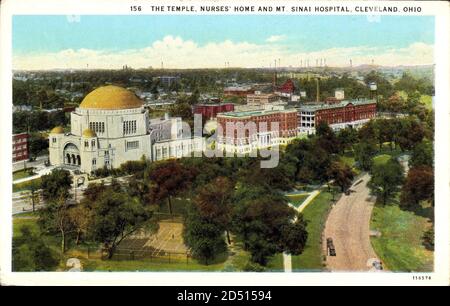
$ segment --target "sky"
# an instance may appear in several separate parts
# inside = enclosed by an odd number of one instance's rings
[[[121,68],[124,64],[134,68],[154,67],[158,69],[163,61],[164,68],[209,68],[224,67],[226,62],[232,67],[273,67],[275,59],[280,59],[281,66],[301,66],[308,59],[311,66],[315,65],[316,59],[325,58],[327,66],[347,66],[351,58],[354,65],[373,63],[387,66],[433,64],[434,26],[434,17],[422,16],[338,16],[251,15],[195,16],[190,15],[90,16],[13,16],[13,69]]]

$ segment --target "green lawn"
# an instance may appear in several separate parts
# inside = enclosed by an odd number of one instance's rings
[[[222,271],[225,263],[220,263],[208,265],[200,264],[196,261],[192,259],[187,260],[185,259],[171,259],[170,264],[167,259],[161,260],[150,259],[138,260],[112,260],[90,259],[82,259],[82,263],[85,271],[126,271],[170,271],[174,272],[191,271]]]
[[[425,105],[427,109],[432,110],[432,97],[428,95],[421,95],[420,100],[421,103]]]
[[[37,233],[39,233],[39,229],[37,223],[37,218],[26,217],[26,218],[22,217],[14,217],[13,220],[13,237],[20,237],[20,229],[25,226],[29,226],[30,227],[32,232]]]
[[[346,152],[345,154],[340,156],[340,160],[348,166],[354,171],[355,175],[359,175],[361,171],[356,167],[356,163],[355,158],[353,154],[353,152]]]
[[[432,109],[432,97],[428,95],[421,95],[419,102],[423,104],[430,110]],[[404,91],[397,91],[398,94],[406,101],[408,97],[408,94]]]
[[[41,178],[38,178],[24,182],[15,184],[13,184],[13,192],[17,192],[21,191],[30,190],[34,184],[35,188],[39,188],[41,182]]]
[[[167,259],[124,260],[103,260],[95,258],[86,258],[87,253],[84,246],[75,247],[73,246],[67,251],[58,269],[64,269],[63,264],[67,258],[75,256],[81,259],[85,271],[172,271],[219,271],[223,270],[225,259],[221,262],[208,265],[201,264],[193,259],[175,259],[171,258],[170,264]],[[31,227],[32,232],[40,233],[36,218],[28,216],[26,217],[21,216],[13,218],[13,237],[20,237],[20,229],[27,225]],[[50,247],[53,250],[59,254],[60,250],[60,242],[59,237],[44,236],[43,234],[42,238]]]
[[[283,255],[282,253],[278,253],[271,258],[267,264],[266,269],[267,267],[267,271],[274,272],[283,272],[284,270],[284,266]]]
[[[303,202],[309,195],[308,193],[301,193],[303,194],[286,195],[290,203],[294,205],[295,207],[299,207]]]
[[[33,168],[28,168],[26,169],[21,170],[14,172],[13,173],[13,181],[32,176],[34,173],[29,174]]]
[[[426,250],[422,244],[422,238],[423,234],[431,225],[430,219],[426,216],[421,216],[414,213],[415,212],[401,210],[398,205],[393,204],[384,206],[377,204],[374,208],[371,223],[371,229],[378,230],[381,232],[381,237],[371,237],[372,245],[376,253],[384,263],[387,269],[393,271],[432,271],[433,263],[433,252]]]
[[[323,270],[323,258],[321,240],[322,231],[329,211],[332,197],[332,195],[326,191],[322,191],[303,211],[304,218],[308,223],[307,227],[308,235],[307,243],[303,252],[301,255],[296,255],[292,256],[292,265],[293,271],[318,271]]]
[[[230,255],[224,265],[223,271],[228,272],[243,272],[245,267],[250,261],[250,253],[244,250],[242,242],[236,239],[236,237],[232,235],[232,239],[233,243],[229,249]],[[283,254],[281,253],[277,253],[269,259],[264,271],[267,272],[280,272],[284,271]]]
[[[353,168],[355,164],[355,158],[353,156],[345,155],[344,156],[340,156],[340,160],[350,167],[352,167]]]
[[[374,165],[381,165],[387,163],[391,158],[391,156],[387,154],[381,154],[374,157],[373,160]]]

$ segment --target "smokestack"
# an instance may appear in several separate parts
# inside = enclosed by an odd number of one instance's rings
[[[316,80],[316,102],[319,103],[320,101],[320,94],[319,81],[319,77],[317,77]]]

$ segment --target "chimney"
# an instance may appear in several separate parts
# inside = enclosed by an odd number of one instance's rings
[[[316,80],[316,102],[319,103],[320,101],[320,94],[319,81],[319,77],[317,77]]]

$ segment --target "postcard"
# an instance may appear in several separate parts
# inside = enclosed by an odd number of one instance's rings
[[[391,285],[449,285],[449,267],[449,4],[437,1],[192,1],[188,0],[146,1],[39,1],[39,6],[26,6],[27,0],[1,2],[1,61],[2,131],[1,282],[5,285],[112,285],[131,284],[154,285]],[[268,293],[236,292],[227,292],[224,299],[265,300]],[[208,303],[218,297],[206,292],[196,297]],[[197,298],[190,292],[179,291],[181,301]]]

